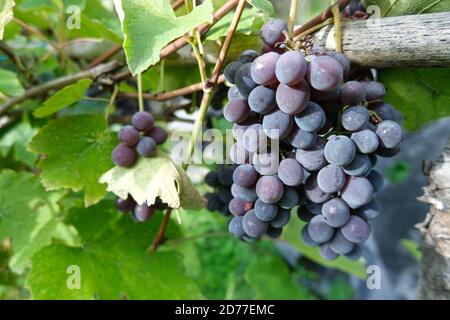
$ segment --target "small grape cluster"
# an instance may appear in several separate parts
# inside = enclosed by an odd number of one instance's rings
[[[141,205],[137,204],[133,198],[130,195],[127,199],[123,199],[119,197],[116,197],[116,201],[115,205],[118,210],[123,213],[127,213],[131,214],[132,219],[137,222],[144,222],[152,218],[157,210],[165,210],[168,208],[167,204],[163,203],[159,197],[154,205],[149,206],[145,203]]]
[[[120,143],[116,146],[112,152],[112,159],[115,164],[122,167],[132,167],[136,162],[139,155],[143,157],[151,157],[156,153],[157,146],[165,142],[168,136],[166,131],[162,128],[154,125],[154,118],[149,112],[141,111],[134,114],[132,118],[132,125],[127,125],[121,128],[119,132],[119,137]]]
[[[237,167],[233,165],[218,165],[216,171],[211,171],[205,176],[205,180],[206,184],[213,188],[214,188],[214,192],[209,192],[204,195],[207,200],[207,209],[210,211],[216,211],[221,213],[226,216],[230,216],[231,214],[228,208],[230,202],[233,197],[231,191],[231,187],[233,183],[233,179],[232,178],[234,170]]]
[[[344,54],[317,47],[304,47],[300,50],[286,51],[287,24],[280,20],[272,20],[262,27],[260,35],[264,43],[264,49],[261,55],[249,49],[224,69],[224,75],[228,83],[232,84],[228,94],[229,101],[223,112],[226,119],[233,123],[233,135],[237,141],[230,149],[230,159],[239,166],[234,171],[231,192],[234,197],[229,204],[229,210],[234,215],[229,224],[229,232],[242,240],[252,241],[266,235],[275,238],[281,235],[283,227],[289,222],[291,209],[299,204],[298,217],[307,223],[300,235],[307,245],[319,246],[322,257],[331,260],[345,254],[349,259],[358,259],[361,254],[360,244],[369,237],[371,229],[367,221],[376,217],[380,206],[373,196],[383,185],[382,175],[373,169],[377,156],[390,157],[397,154],[403,137],[402,115],[390,105],[382,101],[387,91],[381,83],[374,81],[355,81],[350,78],[350,62]]]

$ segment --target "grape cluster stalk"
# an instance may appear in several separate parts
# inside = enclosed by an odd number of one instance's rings
[[[229,101],[223,109],[224,118],[233,123],[233,134],[236,142],[230,149],[230,157],[237,166],[234,171],[231,191],[233,198],[229,203],[229,210],[233,216],[229,224],[229,230],[232,235],[245,241],[254,241],[266,235],[272,238],[278,238],[291,218],[291,210],[298,205],[297,216],[306,223],[300,236],[307,245],[318,246],[322,257],[329,260],[336,259],[340,254],[356,261],[361,255],[361,244],[370,236],[371,228],[369,221],[379,214],[380,206],[374,195],[383,185],[383,176],[374,169],[378,156],[391,157],[397,154],[404,135],[402,127],[402,115],[393,107],[383,101],[386,91],[384,85],[367,77],[361,80],[344,54],[313,46],[299,46],[288,48],[289,42],[286,23],[280,20],[271,20],[261,28],[260,35],[265,47],[261,53],[251,50],[244,51],[237,60],[228,64],[224,70],[225,79],[230,88],[228,94]]]
[[[154,156],[157,150],[157,146],[164,143],[167,139],[168,135],[164,128],[154,125],[154,117],[150,113],[143,111],[139,111],[133,115],[131,125],[123,126],[119,132],[119,139],[120,143],[112,150],[112,161],[118,166],[128,168],[132,167],[137,161],[139,156],[144,157],[150,157]],[[164,210],[168,206],[160,201],[159,197],[154,205],[148,205],[147,203],[137,204],[130,195],[127,199],[116,198],[116,208],[120,211],[126,213],[131,213],[132,218],[137,222],[144,222],[150,219],[155,213],[156,209]]]

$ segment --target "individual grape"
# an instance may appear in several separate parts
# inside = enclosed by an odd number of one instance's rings
[[[324,217],[320,215],[315,215],[311,220],[308,225],[308,233],[310,237],[314,242],[319,243],[323,243],[327,242],[333,238],[335,231],[332,227],[328,225]]]
[[[345,110],[342,115],[342,124],[345,129],[349,131],[353,132],[361,130],[368,124],[369,120],[369,115],[368,111],[365,107],[359,106],[354,106]]]
[[[266,203],[259,199],[255,201],[254,209],[255,213],[259,220],[267,222],[273,221],[272,220],[277,216],[278,212],[278,206],[275,204],[270,204]]]
[[[335,89],[343,82],[343,69],[339,62],[335,59],[331,57],[327,56],[312,56],[309,71],[309,82],[314,89],[322,91],[331,91]]]
[[[261,176],[256,185],[256,192],[259,199],[266,203],[275,203],[279,201],[283,195],[283,185],[281,181],[275,176]]]
[[[234,169],[231,167],[225,167],[227,168],[222,168],[222,169],[218,171],[218,180],[220,185],[224,187],[230,187],[233,183],[233,173]]]
[[[304,172],[303,168],[297,160],[293,159],[283,159],[280,163],[278,170],[278,177],[285,185],[290,186],[296,186],[300,185],[304,178]]]
[[[329,193],[333,193],[337,192],[343,188],[346,182],[345,175],[341,168],[331,165],[327,165],[318,172],[317,180],[319,188],[325,192]]]
[[[245,64],[244,64],[237,70],[235,75],[234,82],[240,93],[247,99],[250,93],[257,85],[252,78],[251,73],[251,69],[252,63],[247,63]]]
[[[342,135],[338,135],[333,137],[329,139],[325,146],[324,151],[324,155],[326,160],[331,164],[335,166],[343,166],[349,164],[354,158],[356,154],[356,149],[355,145],[351,139],[347,137]]]
[[[223,114],[226,120],[233,123],[240,123],[248,119],[249,116],[251,111],[246,101],[244,100],[231,100],[225,106],[223,112]]]
[[[365,219],[370,220],[375,219],[379,214],[380,210],[380,206],[379,202],[376,199],[372,199],[369,203],[359,208],[358,209],[358,214]]]
[[[321,204],[327,201],[331,198],[331,194],[325,192],[320,189],[317,182],[317,174],[315,173],[309,176],[306,181],[304,189],[305,191],[306,198],[313,202],[317,204]]]
[[[123,167],[130,167],[135,163],[137,158],[137,154],[135,150],[123,144],[119,144],[113,149],[112,154],[112,161],[117,165]]]
[[[282,233],[282,228],[275,228],[269,225],[268,229],[267,229],[266,233],[270,238],[275,239],[279,238]]]
[[[366,96],[364,85],[357,81],[348,81],[341,86],[339,94],[339,98],[343,105],[351,105],[349,106],[357,105],[363,102],[365,98],[365,94]]]
[[[334,89],[330,91],[323,91],[317,90],[311,87],[310,90],[310,98],[312,101],[319,102],[327,102],[336,99],[339,95],[340,90],[338,86]]]
[[[258,57],[252,62],[251,67],[251,76],[254,82],[261,85],[269,85],[276,82],[276,78],[275,71],[276,63],[280,55],[275,52],[268,52]]]
[[[231,192],[234,198],[240,198],[247,202],[254,202],[257,200],[258,196],[257,196],[255,188],[248,188],[240,187],[234,184],[231,187]]]
[[[391,158],[397,156],[400,152],[400,148],[398,147],[392,148],[384,148],[380,146],[375,152],[378,156],[386,158]]]
[[[157,147],[156,143],[152,138],[143,136],[140,140],[136,147],[136,152],[137,150],[138,154],[144,157],[150,157],[154,155],[156,151]]]
[[[256,182],[258,178],[258,174],[256,170],[254,169],[253,165],[248,164],[244,164],[237,167],[234,171],[232,176],[233,178],[233,182],[237,185],[243,187],[251,187]]]
[[[243,138],[243,142],[244,146],[249,152],[254,153],[263,153],[267,151],[268,143],[269,138],[265,135],[262,124],[257,123],[252,125],[247,128],[244,134]]]
[[[297,215],[300,220],[305,222],[309,222],[315,215],[310,212],[305,206],[300,206],[297,211]]]
[[[382,175],[382,174],[375,170],[372,170],[367,177],[368,181],[369,180],[373,187],[374,191],[374,193],[376,193],[383,187],[384,183],[384,179]]]
[[[374,110],[383,120],[391,120],[397,122],[400,126],[403,122],[403,117],[401,113],[392,106],[390,104],[383,102],[374,102],[369,104],[370,108]]]
[[[329,243],[326,243],[319,246],[319,252],[322,258],[323,258],[330,261],[335,260],[338,256],[338,254],[333,251]]]
[[[292,129],[293,125],[293,120],[291,116],[279,110],[270,113],[264,116],[262,124],[265,134],[269,137],[273,139],[281,139],[285,138],[289,134]]]
[[[346,225],[341,228],[342,233],[345,238],[350,241],[354,243],[361,243],[365,241],[369,237],[371,230],[370,225],[363,219],[357,216],[352,216],[349,220]]]
[[[355,245],[354,243],[346,239],[343,235],[341,230],[338,230],[333,238],[329,243],[331,248],[335,253],[339,254],[344,255],[349,253],[354,249]]]
[[[350,208],[356,209],[370,202],[374,194],[372,185],[366,178],[360,177],[350,177],[341,192],[341,198],[348,204]]]
[[[167,140],[168,136],[167,131],[163,128],[158,126],[154,126],[151,130],[145,133],[146,136],[150,137],[155,141],[157,145],[161,145],[162,144]]]
[[[325,124],[326,120],[326,116],[321,106],[314,102],[309,102],[307,105],[305,110],[295,116],[295,121],[300,129],[310,132],[315,132],[320,130]]]
[[[319,204],[312,202],[308,200],[305,203],[305,205],[308,211],[315,215],[318,215],[322,213],[322,208],[323,204]]]
[[[299,198],[298,192],[293,188],[289,187],[285,187],[284,190],[283,195],[279,202],[278,201],[278,206],[284,209],[291,209],[299,204],[300,199]]]
[[[132,120],[132,125],[138,130],[144,132],[150,131],[153,127],[154,123],[154,119],[152,115],[148,112],[140,111],[133,115]]]
[[[136,203],[130,195],[127,199],[123,199],[119,197],[116,198],[116,200],[115,205],[118,210],[124,213],[130,212],[134,207],[136,204]]]
[[[306,245],[309,246],[317,246],[318,244],[310,237],[308,229],[309,228],[309,224],[306,224],[303,228],[301,232],[301,238]]]
[[[332,227],[339,228],[346,224],[350,217],[350,209],[346,203],[342,199],[338,198],[333,198],[323,204],[322,209],[322,214],[326,220],[328,224]]]
[[[235,216],[230,220],[228,228],[229,232],[234,236],[238,238],[242,238],[245,234],[245,232],[243,228],[243,217],[241,216]]]
[[[278,172],[279,164],[279,157],[278,153],[271,152],[269,153],[264,153],[260,154],[256,153],[253,154],[253,164],[256,171],[260,174],[269,176],[274,175]]]
[[[243,140],[244,134],[246,130],[249,126],[245,125],[242,125],[235,123],[232,128],[232,133],[234,138],[239,141],[239,140]]]
[[[245,99],[245,97],[240,93],[238,88],[235,85],[229,88],[231,89],[228,90],[228,94],[227,97],[229,101],[234,100]]]
[[[367,154],[375,152],[379,145],[379,141],[378,137],[373,131],[366,129],[364,130],[352,133],[351,138],[355,144],[357,149],[360,153]]]
[[[380,141],[380,145],[384,148],[392,149],[398,147],[401,142],[403,138],[403,131],[400,125],[393,121],[389,120],[385,120],[377,125],[376,132],[378,136]]]
[[[369,157],[368,156],[364,154],[356,153],[355,157],[352,162],[342,168],[345,173],[350,176],[364,176],[368,174],[372,168],[371,162]]]
[[[307,149],[298,149],[296,153],[296,159],[306,170],[311,171],[316,171],[322,168],[328,164],[324,156],[324,143],[322,140],[318,140],[311,148]]]
[[[293,85],[297,83],[304,78],[307,72],[307,65],[306,61],[304,57],[300,52],[296,51],[289,51],[282,54],[277,61],[275,70],[276,76],[280,83],[288,85]]]
[[[351,66],[350,63],[350,62],[346,55],[342,53],[334,51],[327,51],[327,55],[332,57],[339,62],[344,72],[344,74],[348,72],[349,71]]]
[[[308,149],[312,147],[316,141],[317,139],[317,134],[313,132],[307,132],[303,130],[302,130],[296,126],[294,126],[294,127],[286,139],[294,148],[301,149]]]
[[[223,203],[220,200],[217,194],[213,193],[207,193],[206,192],[205,197],[207,201],[207,209],[210,211],[220,211]]]
[[[278,212],[277,216],[270,222],[270,226],[274,227],[275,228],[281,228],[288,224],[289,221],[291,216],[290,210],[283,209],[279,209]]]
[[[275,96],[275,91],[271,89],[261,85],[254,88],[251,92],[248,98],[248,103],[252,111],[262,114],[266,114],[274,109],[276,105]]]
[[[250,210],[243,216],[242,225],[244,230],[246,234],[252,238],[259,238],[264,235],[268,227],[268,223],[260,220],[256,217],[254,210]]]
[[[233,163],[238,164],[243,164],[248,163],[250,158],[250,154],[246,148],[245,148],[242,140],[238,140],[237,142],[230,147],[230,152],[229,154],[231,159]]]
[[[228,83],[234,84],[235,80],[235,76],[238,69],[242,66],[242,62],[238,61],[232,61],[234,62],[230,62],[224,69],[223,73],[226,81],[230,82]]]
[[[360,246],[356,245],[355,245],[353,250],[349,253],[345,255],[346,258],[353,261],[356,261],[360,259],[362,255],[362,251]]]
[[[380,83],[375,81],[368,81],[370,82],[365,82],[364,85],[366,93],[366,100],[370,102],[371,101],[382,100],[386,94],[386,90],[383,84]]]
[[[123,127],[122,127],[120,131],[119,132],[119,139],[121,143],[127,146],[132,147],[133,147],[139,142],[140,136],[139,132],[132,126],[131,125],[127,125]]]
[[[243,215],[248,211],[252,209],[252,204],[251,202],[247,202],[240,198],[234,198],[229,202],[228,207],[229,211],[235,216],[239,216]]]
[[[228,204],[233,198],[230,188],[221,188],[218,193],[218,196],[221,202],[225,203],[223,204]]]
[[[205,183],[209,186],[214,187],[218,187],[219,185],[218,177],[218,173],[213,171],[210,171],[205,177]]]
[[[248,235],[244,235],[242,238],[242,240],[244,240],[246,242],[251,243],[256,241],[259,239],[250,237]]]
[[[282,42],[285,40],[285,36],[282,32],[288,30],[287,24],[284,21],[277,19],[268,22],[261,28],[260,35],[261,38],[264,43],[273,48],[278,42]]]
[[[136,206],[133,213],[133,217],[136,221],[140,222],[144,222],[152,218],[155,213],[155,207],[153,206],[148,206],[145,204],[141,204],[143,205],[136,205]]]
[[[305,80],[301,80],[300,82],[294,85],[290,86],[283,84],[279,85],[276,91],[276,100],[277,104],[281,111],[287,114],[291,115],[295,115],[303,111],[306,107],[310,99],[310,92],[308,84]]]
[[[259,53],[254,50],[244,50],[239,56],[239,60],[241,63],[245,63],[252,62],[259,56]]]

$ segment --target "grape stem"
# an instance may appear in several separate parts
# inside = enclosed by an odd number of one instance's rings
[[[140,72],[137,76],[138,92],[138,97],[139,111],[144,111],[144,101],[143,97],[142,80],[142,75]]]
[[[107,106],[105,115],[105,119],[108,120],[109,117],[113,110],[113,107],[119,91],[118,90],[118,85],[115,85],[110,99]]]
[[[295,24],[297,15],[298,8],[298,4],[299,0],[291,0],[290,13],[289,12],[288,25],[288,29],[289,39],[293,39],[294,33]]]
[[[152,243],[147,250],[148,254],[155,252],[164,239],[165,232],[167,228],[169,223],[172,210],[172,208],[170,208],[166,210],[166,211],[160,226],[156,237],[153,241]]]
[[[341,53],[343,52],[342,43],[342,33],[341,20],[339,6],[338,4],[334,4],[332,8],[332,12],[334,20],[335,32],[334,36],[335,36],[336,51]]]

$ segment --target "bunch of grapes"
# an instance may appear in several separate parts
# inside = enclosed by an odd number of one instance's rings
[[[204,195],[207,200],[207,209],[214,212],[216,211],[221,213],[226,216],[232,215],[231,214],[228,208],[229,204],[233,197],[231,191],[231,187],[233,183],[233,179],[232,178],[234,170],[237,167],[233,165],[219,165],[216,171],[211,171],[206,175],[205,180],[206,184],[213,188],[214,188],[214,192],[209,192]]]
[[[300,50],[286,51],[287,24],[280,20],[272,20],[262,27],[261,36],[265,46],[261,56],[253,51],[245,51],[238,60],[230,63],[223,71],[227,82],[233,85],[229,90],[229,102],[224,109],[224,117],[233,124],[233,135],[237,141],[230,149],[230,159],[239,166],[234,170],[231,191],[234,197],[229,204],[229,210],[234,215],[229,224],[229,232],[242,240],[252,241],[266,235],[275,238],[282,234],[282,228],[289,222],[292,208],[299,205],[298,217],[307,223],[300,236],[308,245],[319,246],[321,256],[331,260],[345,254],[349,259],[358,259],[361,254],[360,245],[370,236],[371,228],[367,221],[376,217],[379,212],[379,205],[374,196],[384,183],[381,174],[373,170],[377,156],[390,157],[398,153],[403,134],[401,114],[390,105],[382,101],[387,91],[381,83],[373,81],[356,81],[349,78],[350,63],[345,55],[319,47],[304,47]]]
[[[122,167],[132,167],[136,162],[139,155],[143,157],[150,157],[155,154],[157,146],[165,142],[167,138],[167,132],[162,128],[154,125],[154,117],[149,113],[142,111],[134,114],[132,118],[132,125],[127,125],[121,128],[119,132],[119,138],[120,142],[112,152],[112,159],[115,164]],[[167,206],[161,202],[158,197],[155,205],[150,206],[145,203],[140,205],[136,203],[130,195],[127,199],[116,198],[116,208],[120,211],[126,213],[131,213],[134,220],[140,222],[148,221],[154,214],[156,209],[165,209]]]

